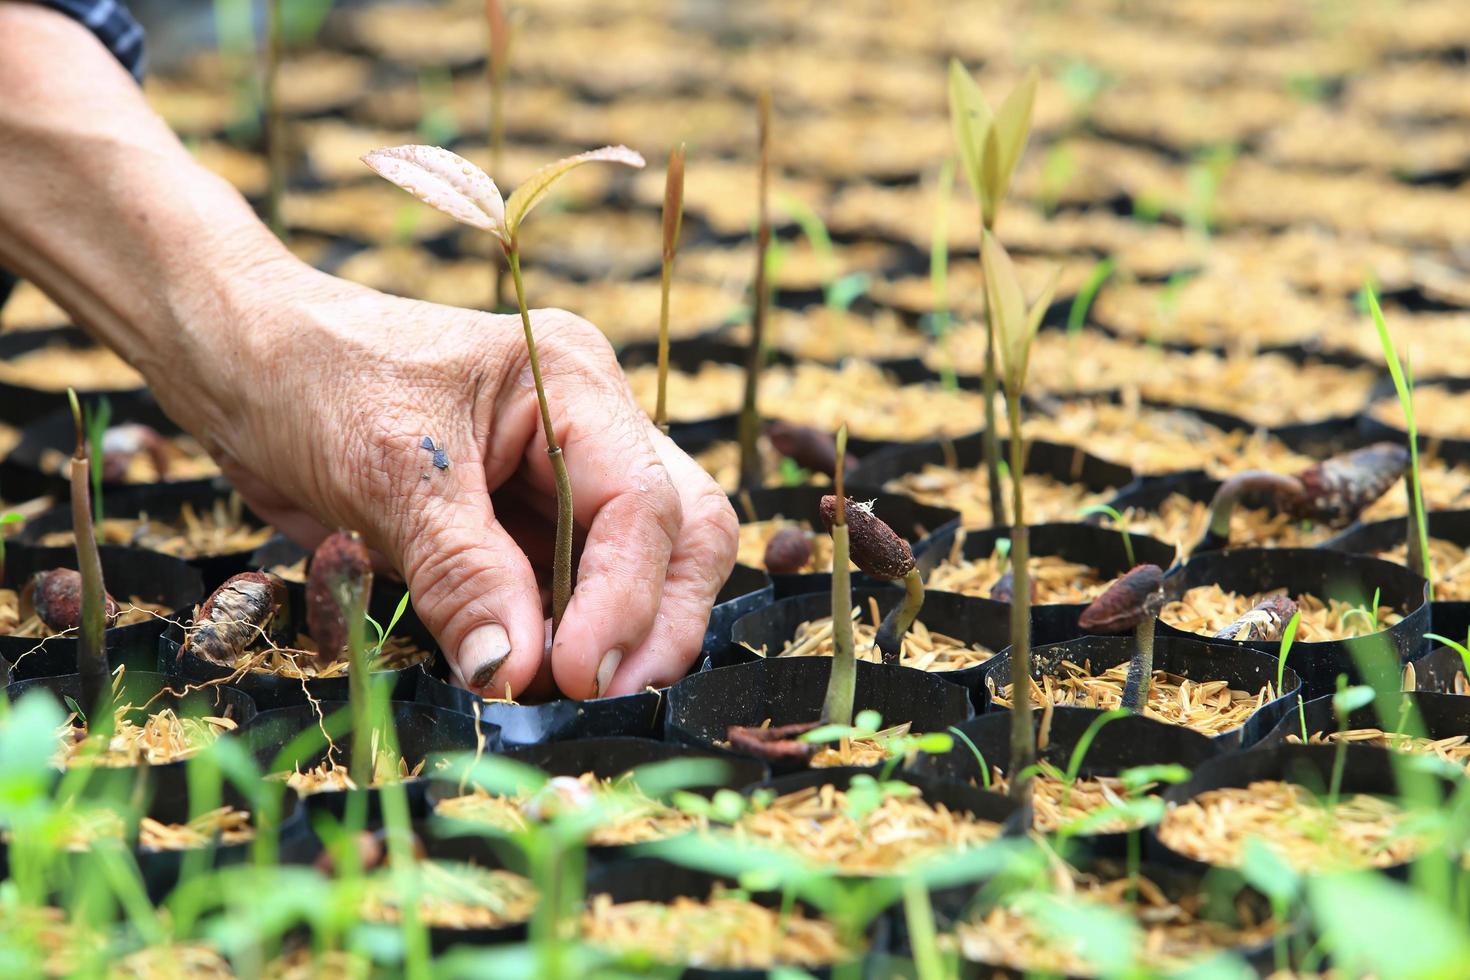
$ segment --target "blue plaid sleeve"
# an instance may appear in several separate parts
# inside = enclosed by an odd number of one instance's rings
[[[41,4],[55,9],[79,21],[92,31],[134,77],[142,81],[144,30],[121,0],[38,0]]]

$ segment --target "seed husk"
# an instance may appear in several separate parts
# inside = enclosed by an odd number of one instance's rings
[[[1284,594],[1281,589],[1250,595],[1242,595],[1222,589],[1217,584],[1190,588],[1181,598],[1166,605],[1160,613],[1162,621],[1181,630],[1214,637],[1267,597]],[[1338,599],[1323,600],[1313,595],[1303,593],[1294,597],[1301,614],[1296,641],[1314,642],[1346,639],[1366,635],[1386,629],[1403,619],[1403,615],[1387,605],[1377,609],[1377,626],[1371,624],[1367,616],[1352,614],[1353,606]]]

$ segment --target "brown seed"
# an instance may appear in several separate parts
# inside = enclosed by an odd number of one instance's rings
[[[219,664],[231,664],[266,634],[287,599],[285,585],[278,577],[264,572],[248,572],[233,576],[219,587],[200,608],[194,623],[187,631],[185,643],[182,649]]]
[[[810,722],[776,726],[728,726],[727,738],[732,749],[770,761],[805,761],[813,755],[817,748],[817,744],[800,741],[799,736],[816,728],[819,722]]]
[[[308,630],[318,646],[318,657],[329,662],[338,659],[347,651],[348,625],[341,596],[346,589],[360,589],[365,602],[371,592],[372,578],[371,560],[360,536],[356,532],[338,531],[327,538],[319,545],[311,560],[306,590],[306,609]]]
[[[1363,510],[1384,494],[1403,474],[1409,463],[1409,451],[1404,445],[1384,442],[1334,456],[1297,474],[1304,489],[1299,497],[1285,501],[1284,508],[1298,518],[1318,520],[1333,525],[1343,525],[1355,520]]]
[[[791,459],[804,469],[831,477],[835,476],[836,460],[836,444],[834,435],[829,431],[813,427],[797,425],[777,420],[766,425],[765,433],[774,448],[782,455]],[[844,472],[851,472],[858,464],[858,459],[850,453],[845,456]]]
[[[1163,572],[1159,565],[1143,564],[1135,567],[1114,582],[1081,613],[1078,626],[1090,632],[1104,634],[1116,634],[1128,632],[1136,627],[1146,615],[1145,603],[1162,588]]]
[[[81,626],[82,603],[82,576],[77,570],[59,568],[35,574],[25,588],[21,600],[22,608],[28,604],[47,627],[57,633],[77,629]],[[118,616],[118,605],[110,595],[104,592],[105,621],[107,628],[113,626]]]
[[[845,515],[849,530],[850,556],[853,563],[866,574],[885,580],[903,579],[916,565],[910,545],[872,512],[871,505],[861,504],[848,498],[845,505]],[[820,514],[829,533],[835,519],[836,495],[825,495],[820,502]]]
[[[106,430],[102,439],[102,470],[104,482],[120,482],[125,478],[127,470],[133,458],[140,452],[149,455],[159,480],[166,479],[170,464],[173,448],[163,436],[150,426],[134,423],[112,427]]]
[[[812,556],[812,546],[806,531],[796,527],[787,527],[780,530],[769,539],[764,552],[763,563],[767,571],[776,574],[796,574],[808,565]]]
[[[1014,597],[1014,569],[1008,569],[992,586],[989,592],[989,598],[1001,602],[1010,603]],[[1028,590],[1032,602],[1036,600],[1038,583],[1034,577],[1028,580]]]
[[[1275,642],[1281,639],[1287,624],[1298,609],[1297,603],[1290,596],[1274,595],[1264,599],[1214,636],[1218,639],[1248,641]]]

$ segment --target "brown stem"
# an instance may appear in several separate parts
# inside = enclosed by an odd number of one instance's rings
[[[1190,553],[1197,554],[1224,549],[1230,545],[1230,526],[1235,506],[1244,494],[1268,492],[1274,495],[1277,502],[1298,498],[1303,491],[1302,482],[1294,477],[1267,471],[1253,470],[1233,475],[1219,486],[1211,502],[1209,523],[1206,532]]]
[[[77,660],[83,707],[87,714],[89,732],[94,734],[110,726],[113,718],[111,703],[111,674],[106,651],[106,598],[99,552],[94,532],[90,502],[90,461],[79,402],[74,391],[68,390],[75,427],[76,444],[69,468],[71,505],[76,553],[81,581],[81,619],[78,643]]]
[[[987,475],[993,526],[1000,527],[1007,523],[1006,510],[1000,473],[1001,454],[995,404],[997,391],[996,356],[992,315],[987,303],[985,317],[986,353],[983,382],[985,429],[982,438],[982,456]],[[1012,439],[1018,438],[1018,433],[1012,432]]]
[[[681,231],[684,172],[684,146],[681,144],[671,152],[667,170],[663,210],[663,229],[660,318],[658,340],[657,393],[654,422],[665,435],[669,430],[667,414],[667,383],[669,352],[670,289],[673,264]]]
[[[762,91],[758,101],[758,137],[759,147],[757,240],[751,337],[747,353],[744,397],[739,422],[740,467],[742,487],[749,489],[760,488],[764,478],[758,452],[759,419],[758,406],[758,387],[764,344],[764,330],[767,310],[766,259],[771,233],[768,208],[769,151],[771,98],[768,91]]]
[[[1129,665],[1121,705],[1122,709],[1141,714],[1146,706],[1151,686],[1154,657],[1155,627],[1158,611],[1161,606],[1161,594],[1156,593],[1157,598],[1151,597],[1144,605],[1145,615],[1136,628],[1135,637],[1136,649],[1135,654]]]
[[[262,97],[265,119],[265,137],[268,167],[268,183],[266,207],[268,224],[279,239],[286,240],[287,232],[283,212],[283,199],[287,166],[284,127],[278,96],[278,80],[284,45],[281,0],[267,0],[265,5],[266,23],[266,57],[263,76]]]
[[[822,718],[827,723],[848,725],[852,722],[856,688],[856,661],[851,614],[852,604],[849,555],[849,542],[842,474],[846,445],[846,429],[844,425],[837,434],[837,467],[834,479],[836,492],[835,511],[831,529],[833,544],[833,558],[831,586],[831,607],[834,648]]]
[[[571,486],[563,452],[557,440],[542,378],[537,350],[526,303],[517,247],[513,244],[505,249],[514,281],[532,375],[542,421],[543,432],[555,479],[557,506],[557,517],[554,548],[552,598],[554,636],[571,595],[572,564],[573,506]]]
[[[1036,759],[1036,738],[1031,717],[1030,688],[1030,620],[1029,535],[1024,516],[1023,482],[1024,446],[1020,434],[1020,392],[1007,391],[1007,406],[1011,432],[1010,436],[1011,468],[1014,522],[1012,526],[1010,557],[1014,580],[1014,593],[1010,606],[1011,670],[1012,695],[1011,748],[1011,795],[1025,805],[1030,800],[1030,778],[1023,776]]]

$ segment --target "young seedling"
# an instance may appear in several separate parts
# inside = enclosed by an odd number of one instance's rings
[[[823,299],[825,308],[834,313],[844,313],[865,293],[869,285],[869,276],[863,272],[842,273],[840,261],[826,225],[817,211],[801,199],[792,195],[783,195],[780,202],[782,208],[797,224],[811,245],[823,270]],[[839,333],[836,354],[840,360],[846,353],[845,333]]]
[[[852,722],[856,688],[856,660],[851,618],[852,602],[850,574],[850,546],[846,499],[843,487],[843,474],[848,430],[844,424],[839,428],[836,438],[837,464],[834,475],[833,515],[830,524],[833,547],[831,590],[831,610],[834,649],[828,687],[822,711],[822,722],[848,725]]]
[[[488,35],[487,77],[490,93],[490,117],[488,121],[489,162],[491,172],[500,173],[504,145],[505,119],[503,109],[506,80],[508,76],[513,31],[504,5],[498,0],[484,0]],[[492,252],[492,275],[494,286],[493,304],[496,311],[503,309],[504,263]]]
[[[1135,653],[1129,664],[1122,701],[1122,709],[1139,714],[1144,710],[1151,686],[1154,655],[1155,627],[1158,613],[1164,604],[1163,571],[1158,565],[1144,564],[1134,568],[1117,580],[1084,610],[1079,619],[1079,627],[1090,633],[1118,634],[1131,630],[1135,631]]]
[[[353,725],[350,776],[360,786],[368,786],[372,782],[374,747],[369,667],[365,638],[366,609],[373,579],[370,556],[357,532],[338,531],[324,540],[313,555],[307,585],[307,615],[309,629],[318,646],[318,658],[326,662],[337,661],[345,651],[349,658],[349,696]]]
[[[1230,544],[1230,524],[1235,506],[1246,495],[1262,498],[1274,509],[1301,520],[1317,521],[1332,526],[1343,526],[1357,519],[1361,512],[1385,493],[1403,474],[1410,461],[1410,454],[1404,448],[1391,443],[1379,443],[1333,456],[1292,475],[1255,470],[1235,474],[1220,485],[1211,501],[1209,526],[1192,553],[1196,554],[1223,549]]]
[[[1066,332],[1069,348],[1072,354],[1068,364],[1069,375],[1077,358],[1077,348],[1092,304],[1101,288],[1114,271],[1116,264],[1112,258],[1106,258],[1096,264],[1074,298],[1068,313]],[[1071,378],[1071,387],[1075,389],[1075,378]]]
[[[1371,282],[1364,282],[1363,294],[1372,317],[1397,395],[1405,417],[1409,459],[1408,495],[1409,499],[1408,542],[1408,565],[1413,572],[1430,581],[1430,594],[1433,595],[1432,570],[1429,557],[1429,542],[1419,460],[1417,426],[1413,404],[1413,373],[1398,355],[1379,304],[1376,291]]]
[[[1381,596],[1381,588],[1376,588],[1370,605],[1356,605],[1343,614],[1342,621],[1345,625],[1350,618],[1358,618],[1366,621],[1370,632],[1376,632],[1380,628],[1378,611],[1380,606]]]
[[[611,162],[641,169],[645,162],[639,154],[623,146],[610,146],[568,157],[540,169],[505,200],[492,179],[472,163],[443,148],[421,145],[406,145],[373,151],[363,158],[367,165],[381,176],[462,223],[492,233],[507,257],[516,289],[520,315],[548,453],[556,484],[557,512],[553,575],[553,631],[558,627],[571,593],[572,569],[573,502],[566,463],[555,432],[543,381],[520,269],[519,230],[526,217],[566,172],[589,162]]]
[[[103,518],[102,488],[107,459],[107,439],[112,413],[110,400],[104,396],[92,407],[88,407],[84,413],[88,444],[90,449],[90,471],[93,519],[94,525],[101,525]]]
[[[835,536],[839,522],[846,524],[844,536],[850,541],[851,562],[869,576],[887,581],[903,581],[906,590],[904,601],[887,613],[876,632],[875,641],[883,663],[894,666],[900,663],[903,637],[914,622],[924,602],[924,585],[910,546],[888,525],[874,514],[871,506],[841,497],[841,481],[837,481],[838,494],[823,497],[819,505],[822,520]],[[835,574],[838,563],[834,553],[833,564]]]
[[[996,227],[1000,207],[1009,189],[1012,176],[1028,140],[1038,77],[1033,68],[993,113],[975,81],[958,60],[952,58],[949,69],[949,105],[954,138],[963,170],[977,198],[982,239]],[[993,523],[998,527],[1007,524],[999,469],[1000,453],[994,402],[997,391],[996,356],[996,312],[988,301],[986,308],[986,356],[983,388],[986,428],[983,445],[988,474]],[[988,299],[990,274],[982,246],[981,269]]]
[[[667,435],[669,428],[666,403],[669,350],[670,289],[673,264],[681,232],[683,198],[685,147],[681,144],[671,152],[667,169],[663,209],[662,235],[661,299],[658,343],[657,380],[657,394],[654,421],[661,431]]]
[[[105,633],[107,626],[109,599],[105,591],[100,555],[94,533],[89,495],[91,465],[81,407],[75,391],[68,388],[68,398],[72,411],[76,441],[69,467],[71,509],[78,566],[77,593],[80,632],[78,637],[77,660],[83,706],[94,730],[99,726],[110,724],[113,717],[111,702],[111,673],[107,658]],[[46,594],[38,589],[38,601]]]
[[[1082,508],[1078,513],[1078,517],[1084,519],[1093,515],[1101,515],[1109,517],[1120,532],[1126,560],[1130,567],[1136,565],[1135,556],[1130,534],[1124,516],[1112,506],[1105,504],[1096,504]]]
[[[1372,687],[1364,685],[1349,686],[1345,674],[1337,677],[1337,689],[1333,696],[1332,704],[1338,735],[1329,788],[1328,801],[1329,812],[1334,809],[1339,798],[1343,771],[1345,767],[1348,740],[1342,736],[1347,731],[1352,713],[1374,701],[1375,692]]]
[[[285,0],[267,0],[265,7],[265,56],[261,92],[264,115],[264,131],[268,171],[266,211],[268,225],[279,238],[286,240],[287,232],[283,211],[283,202],[288,165],[284,122],[279,99],[279,75],[285,52],[288,47],[314,35],[332,6],[330,0],[295,0],[288,6]]]
[[[740,479],[742,488],[755,489],[762,485],[763,475],[758,446],[759,420],[758,397],[759,375],[764,354],[764,330],[769,299],[767,287],[767,252],[770,246],[771,230],[768,206],[769,186],[769,160],[771,99],[768,91],[763,91],[758,98],[758,213],[756,237],[756,263],[753,288],[750,340],[746,356],[746,372],[742,409],[739,417]]]
[[[1035,758],[1035,735],[1030,718],[1030,599],[1029,538],[1024,509],[1024,441],[1022,435],[1021,408],[1032,342],[1055,289],[1058,271],[1054,271],[1042,293],[1028,309],[1014,265],[1003,247],[988,229],[982,231],[982,264],[984,269],[987,307],[1000,352],[1009,425],[1010,479],[1012,494],[1011,566],[1013,575],[1013,595],[1010,607],[1012,706],[1011,772],[1019,774],[1012,787],[1012,795],[1024,801],[1029,799],[1029,781],[1018,777]],[[988,143],[995,144],[999,122],[990,131]],[[1018,157],[1023,140],[1015,145],[1014,157]],[[1029,95],[1024,113],[1029,120]]]
[[[939,174],[934,222],[932,233],[929,268],[931,285],[934,297],[934,310],[929,320],[930,331],[939,345],[942,357],[940,372],[942,385],[946,390],[953,391],[959,389],[950,342],[951,319],[948,284],[949,243],[948,218],[953,186],[954,164],[952,159],[945,158]]]

